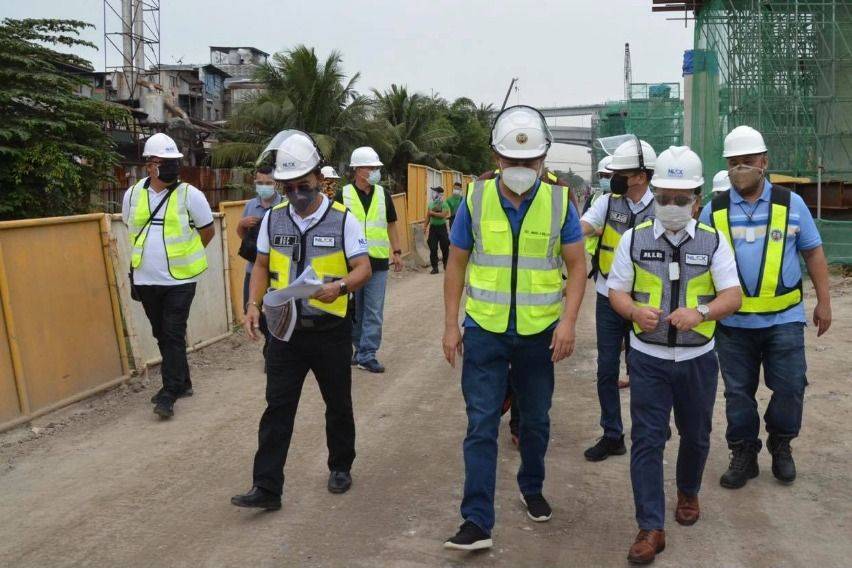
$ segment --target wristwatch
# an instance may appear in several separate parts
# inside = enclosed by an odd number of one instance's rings
[[[394,252],[392,253],[401,255],[402,254],[402,250],[401,249],[397,249],[392,251]]]
[[[340,279],[339,283],[340,289],[340,295],[344,295],[349,293],[348,287],[345,281]]]
[[[701,304],[696,307],[696,309],[702,317],[702,321],[707,321],[708,318],[710,313],[710,309],[708,305]]]
[[[256,307],[260,312],[261,309],[261,307],[256,301],[252,300],[251,300],[246,303],[246,311],[247,311],[248,306],[252,306]]]

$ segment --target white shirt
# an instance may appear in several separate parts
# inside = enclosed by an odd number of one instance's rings
[[[603,195],[595,201],[581,218],[581,222],[586,222],[597,230],[601,229],[605,226],[607,208],[612,194],[608,193]],[[653,194],[649,188],[647,188],[641,199],[635,203],[625,195],[624,197],[630,209],[633,213],[637,213],[643,210],[653,199]],[[596,292],[608,297],[609,290],[606,279],[599,271],[596,277]]]
[[[138,269],[134,269],[134,283],[138,285],[175,285],[196,282],[198,278],[179,280],[174,279],[169,272],[168,263],[163,235],[163,220],[168,206],[164,204],[160,209],[149,226],[147,235],[145,239],[141,263]],[[187,183],[187,205],[188,213],[196,229],[205,228],[213,223],[213,215],[207,200],[202,191]],[[153,212],[168,193],[168,189],[164,189],[158,193],[153,188],[149,186],[149,211]],[[125,224],[129,226],[131,186],[125,193],[123,198],[122,215]]]
[[[719,244],[711,260],[710,270],[715,289],[719,291],[740,285],[735,258],[727,239],[720,235]],[[606,285],[611,289],[630,293],[633,289],[634,269],[630,253],[630,245],[633,229],[630,229],[623,234],[618,246],[612,268]],[[631,330],[630,348],[659,359],[678,361],[690,360],[711,351],[714,347],[714,339],[705,345],[697,347],[670,347],[646,343],[637,338]],[[694,237],[697,224],[696,220],[690,220],[685,229],[674,234],[665,230],[660,222],[655,219],[653,228],[655,238],[660,239],[665,232],[672,243],[679,243],[688,235]]]
[[[368,253],[367,241],[360,223],[351,213],[347,213],[344,228],[344,254],[348,260]],[[309,229],[318,223],[325,213],[330,205],[329,199],[323,195],[321,205],[314,213],[303,218],[296,213],[293,208],[289,209],[292,220],[303,234]],[[268,225],[270,210],[264,216],[259,231],[257,242],[257,252],[269,255],[270,247]]]

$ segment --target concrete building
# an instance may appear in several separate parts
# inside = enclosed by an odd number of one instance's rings
[[[264,90],[263,84],[255,81],[255,74],[258,68],[268,62],[269,54],[253,47],[233,47],[211,46],[210,51],[211,64],[231,75],[225,81],[224,117],[229,116],[235,106],[256,96]]]

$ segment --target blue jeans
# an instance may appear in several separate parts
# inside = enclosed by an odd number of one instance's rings
[[[355,292],[355,319],[352,336],[354,351],[355,363],[365,363],[376,358],[376,354],[380,346],[382,337],[383,313],[388,271],[374,271],[365,286]]]
[[[746,441],[759,445],[760,420],[755,395],[759,382],[760,367],[763,366],[765,381],[772,394],[764,416],[767,433],[789,439],[797,436],[801,428],[804,392],[807,384],[804,338],[804,324],[794,322],[761,329],[747,329],[718,325],[716,335],[717,349],[722,375],[725,385],[726,413],[728,425],[725,437],[729,444]]]
[[[549,347],[553,332],[548,331],[532,336],[520,336],[491,333],[480,328],[466,328],[464,332],[464,352],[462,374],[462,390],[466,404],[468,427],[463,446],[465,469],[464,497],[461,506],[461,516],[490,534],[495,522],[494,502],[498,448],[497,441],[502,407],[509,379],[509,364],[512,368],[513,404],[517,404],[520,411],[519,431],[521,463],[517,478],[521,494],[528,495],[541,493],[545,474],[544,460],[548,444],[550,424],[549,415],[554,385],[554,370]]]
[[[680,440],[676,468],[676,483],[679,490],[692,497],[698,494],[707,457],[709,452],[713,410],[718,382],[718,366],[716,354],[712,351],[690,360],[678,362],[659,359],[634,350],[628,354],[631,372],[630,380],[631,440],[631,474],[637,523],[640,529],[651,530],[663,529],[665,516],[663,460],[670,415],[673,409]]]
[[[597,389],[601,412],[600,424],[607,438],[621,438],[623,431],[618,384],[622,344],[628,341],[630,324],[614,311],[607,297],[596,293],[597,372]]]

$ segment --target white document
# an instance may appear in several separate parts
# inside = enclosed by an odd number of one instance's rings
[[[286,288],[276,290],[270,289],[263,297],[263,311],[266,317],[269,330],[279,340],[287,342],[291,337],[298,317],[296,300],[309,298],[322,287],[322,282],[318,280],[317,276],[312,267],[308,266],[303,273]]]

